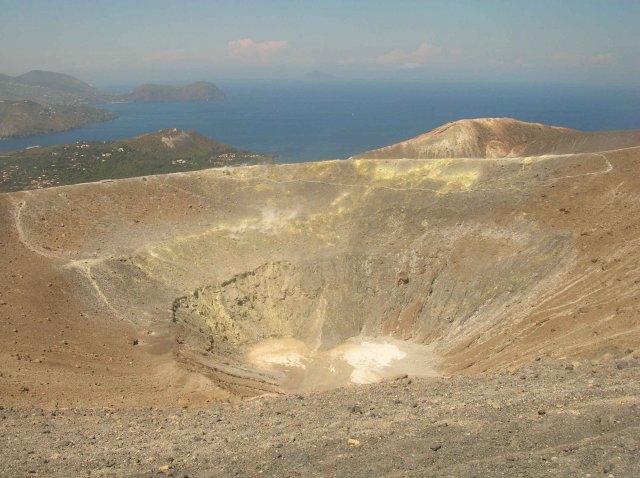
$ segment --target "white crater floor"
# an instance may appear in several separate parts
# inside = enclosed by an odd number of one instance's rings
[[[332,349],[323,351],[312,351],[301,341],[290,338],[265,340],[253,345],[249,350],[246,357],[248,362],[261,369],[281,372],[283,389],[290,391],[324,390],[354,384],[367,384],[404,374],[423,377],[436,376],[437,357],[428,346],[402,341],[387,337],[355,337]]]

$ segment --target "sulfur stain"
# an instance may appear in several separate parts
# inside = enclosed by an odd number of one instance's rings
[[[354,160],[353,165],[356,172],[360,175],[368,178],[375,183],[384,183],[391,187],[421,188],[432,189],[439,193],[444,193],[470,190],[479,177],[478,164],[473,162],[446,160],[395,160],[391,161],[375,160]]]

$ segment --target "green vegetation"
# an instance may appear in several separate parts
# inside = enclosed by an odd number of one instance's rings
[[[40,148],[33,148],[0,155],[0,192],[7,192],[131,177],[189,171],[228,166],[273,163],[275,158],[271,155],[242,151],[209,139],[195,132],[187,132],[174,129],[160,131],[121,141],[80,143]]]

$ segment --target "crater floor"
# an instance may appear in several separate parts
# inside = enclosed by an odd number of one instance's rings
[[[317,352],[312,351],[301,341],[293,339],[267,339],[252,346],[247,355],[246,362],[264,370],[281,372],[284,376],[282,380],[282,389],[290,393],[327,390],[357,384],[368,384],[409,375],[413,377],[428,377],[437,375],[435,368],[437,360],[430,347],[387,337],[355,337],[329,350]]]

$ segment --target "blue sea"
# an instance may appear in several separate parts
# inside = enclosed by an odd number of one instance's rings
[[[80,129],[40,136],[0,141],[0,151],[9,151],[32,146],[121,139],[165,128],[177,128],[195,130],[209,137],[242,149],[277,154],[279,162],[302,162],[341,158],[413,137],[449,121],[479,117],[507,117],[586,130],[609,130],[640,129],[640,92],[609,88],[499,84],[431,83],[348,83],[336,81],[310,82],[254,82],[219,84],[228,96],[223,100],[200,102],[99,105],[120,115],[113,121],[89,125]]]

